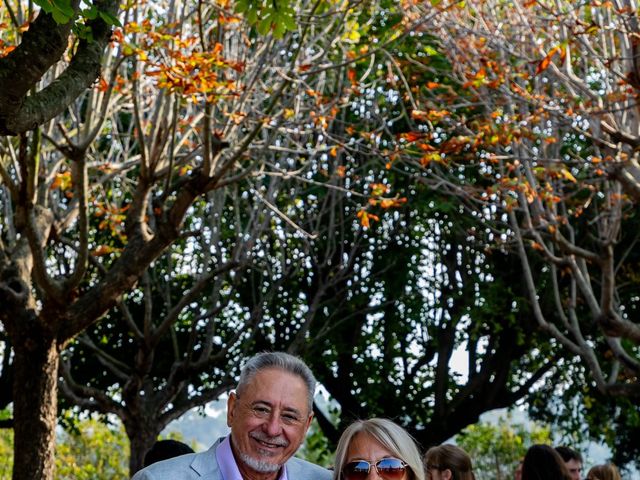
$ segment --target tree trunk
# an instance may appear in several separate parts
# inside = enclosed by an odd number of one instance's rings
[[[132,476],[144,466],[144,458],[146,454],[155,442],[160,432],[154,428],[150,428],[144,424],[130,425],[125,424],[125,429],[129,438],[130,450],[129,466],[130,472],[130,476]]]
[[[14,383],[13,387],[14,411],[14,455],[13,480],[52,480],[54,473],[55,432],[57,415],[57,385],[59,352],[56,340],[53,336],[42,333],[41,329],[27,328],[22,331],[29,332],[18,342],[14,342]]]

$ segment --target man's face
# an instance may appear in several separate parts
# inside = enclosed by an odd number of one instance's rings
[[[299,377],[279,369],[270,368],[259,371],[247,385],[240,392],[231,394],[228,401],[227,423],[231,430],[232,444],[239,469],[243,472],[269,474],[278,472],[280,468],[296,451],[302,443],[313,416],[308,409],[308,390],[303,380]]]
[[[571,459],[565,463],[570,474],[572,480],[580,480],[581,478],[582,467],[582,463],[574,459]]]

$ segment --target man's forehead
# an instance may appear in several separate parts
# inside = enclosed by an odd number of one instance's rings
[[[253,384],[259,383],[263,389],[266,386],[262,384],[267,384],[266,387],[271,386],[276,389],[280,389],[281,385],[269,385],[275,382],[282,383],[295,389],[300,388],[307,390],[307,386],[303,378],[289,371],[274,367],[270,367],[258,371],[248,380],[247,385],[249,387]]]
[[[264,369],[256,373],[238,393],[245,397],[253,403],[260,401],[273,405],[278,404],[286,404],[294,408],[299,408],[298,403],[302,402],[306,403],[308,392],[307,386],[302,378],[290,372],[278,369]]]

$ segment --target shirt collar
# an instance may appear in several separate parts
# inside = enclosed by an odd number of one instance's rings
[[[215,452],[217,461],[223,480],[243,480],[241,475],[231,448],[231,435],[228,435],[221,443]],[[281,470],[278,480],[287,480],[286,464]]]

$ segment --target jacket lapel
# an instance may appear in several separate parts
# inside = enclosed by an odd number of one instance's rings
[[[222,439],[219,439],[214,445],[204,452],[197,454],[190,465],[190,468],[198,474],[201,478],[208,480],[222,480],[215,452]]]

